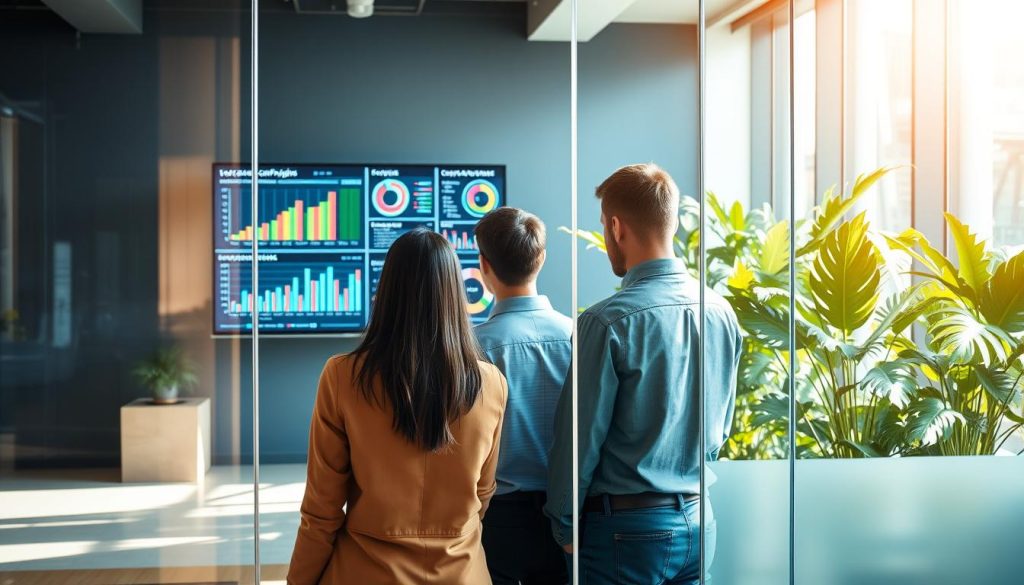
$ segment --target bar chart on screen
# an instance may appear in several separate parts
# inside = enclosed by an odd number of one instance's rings
[[[247,262],[234,262],[227,259],[218,263],[218,301],[221,311],[222,325],[229,328],[232,323],[243,329],[250,324],[247,320],[254,307],[258,308],[261,329],[279,330],[330,329],[358,327],[363,325],[365,297],[364,257],[359,254],[302,253],[298,254],[261,254],[259,291],[252,290],[251,264]]]
[[[471,252],[475,253],[478,249],[475,235],[473,233],[474,225],[467,225],[463,226],[455,225],[445,226],[445,222],[442,222],[441,234],[452,244],[452,247],[458,252]]]
[[[258,196],[257,208],[258,224],[251,224],[251,185],[243,180],[221,179],[217,185],[220,236],[224,245],[237,248],[249,245],[255,237],[267,249],[281,249],[337,247],[360,248],[363,242],[363,178],[353,171],[347,176],[321,175],[315,170],[301,169],[302,173],[297,177],[261,180]]]

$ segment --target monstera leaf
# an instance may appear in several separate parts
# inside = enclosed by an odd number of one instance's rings
[[[998,326],[1011,333],[1018,333],[1024,330],[1024,252],[1021,252],[996,267],[981,296],[981,310],[986,320],[990,323]]]
[[[866,322],[874,312],[878,298],[878,285],[880,280],[879,257],[873,245],[866,236],[867,225],[863,213],[851,220],[842,224],[825,238],[812,266],[810,278],[810,288],[815,306],[829,324],[847,336]]]
[[[989,364],[1003,361],[1017,344],[1013,338],[1000,328],[981,322],[970,312],[960,307],[953,306],[945,308],[938,312],[939,317],[931,325],[930,332],[934,343],[938,348],[939,353],[948,355],[954,363],[967,364],[977,362]]]
[[[945,402],[937,396],[925,396],[910,404],[908,408],[908,416],[906,424],[906,431],[908,438],[912,441],[918,441],[923,445],[934,445],[941,441],[958,421],[965,423],[965,419],[962,414],[947,406]]]
[[[969,227],[962,223],[953,214],[947,213],[945,215],[950,229],[950,233],[957,249],[959,263],[958,274],[962,281],[969,286],[976,292],[981,292],[990,277],[986,246],[984,241],[979,241],[976,234],[970,232]]]
[[[866,373],[862,381],[865,387],[876,394],[887,397],[891,403],[901,408],[907,405],[918,385],[909,363],[898,361],[881,362]]]
[[[788,347],[789,341],[789,321],[787,313],[756,301],[746,296],[740,291],[734,289],[729,301],[733,308],[742,327],[755,339],[769,349],[784,349]]]

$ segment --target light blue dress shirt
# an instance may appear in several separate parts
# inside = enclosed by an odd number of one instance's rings
[[[698,494],[701,459],[699,444],[699,391],[701,366],[705,367],[706,457],[713,460],[728,434],[733,416],[737,371],[742,345],[740,329],[732,309],[719,294],[705,290],[705,356],[700,356],[700,284],[687,274],[681,260],[660,258],[635,266],[623,278],[621,291],[585,311],[578,322],[579,470],[580,503],[588,495],[641,493],[645,492]],[[555,437],[551,455],[546,513],[552,520],[554,535],[559,544],[571,543],[571,522],[578,511],[572,510],[571,429],[572,406],[571,379],[567,379],[556,415]]]
[[[497,470],[497,495],[519,491],[544,491],[547,486],[548,453],[552,444],[554,414],[570,363],[572,320],[554,310],[546,296],[524,296],[510,298],[497,302],[488,321],[475,327],[478,340],[488,360],[497,366],[505,376],[508,383],[508,398],[503,425]]]

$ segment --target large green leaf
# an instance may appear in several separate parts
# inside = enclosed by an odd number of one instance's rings
[[[757,426],[761,426],[767,424],[778,421],[786,421],[789,417],[789,398],[785,395],[772,393],[753,405],[752,410],[754,414],[752,418],[752,423]]]
[[[918,441],[924,445],[935,445],[944,439],[957,421],[965,424],[966,420],[962,414],[949,407],[939,398],[932,396],[926,396],[911,403],[908,409],[908,416],[906,424],[907,437],[912,441]]]
[[[760,259],[760,271],[769,275],[776,275],[787,267],[789,263],[789,222],[781,221],[771,227],[766,234]]]
[[[970,229],[951,213],[945,213],[946,218],[949,225],[951,235],[957,250],[959,266],[958,273],[960,278],[976,292],[981,292],[991,276],[989,272],[986,246],[984,240],[979,241],[975,233],[970,233]]]
[[[937,314],[938,318],[931,324],[930,333],[940,354],[946,354],[956,363],[966,364],[971,363],[991,364],[1005,360],[1016,343],[1009,334],[997,327],[981,322],[970,312],[960,307],[955,306],[942,309]]]
[[[862,381],[866,389],[876,394],[887,397],[891,403],[901,408],[906,406],[910,400],[917,386],[917,382],[908,362],[894,360],[880,363],[866,373]]]
[[[1024,331],[1024,251],[997,266],[981,295],[981,310],[987,321],[1002,328],[1007,331],[1013,333]]]
[[[919,262],[930,272],[932,277],[946,283],[949,288],[958,289],[957,269],[941,252],[932,246],[925,236],[913,228],[909,228],[895,237],[884,235],[885,239],[892,248],[907,253]]]
[[[1015,381],[1006,372],[982,365],[974,367],[975,374],[980,385],[989,395],[995,402],[1005,405],[1012,404],[1016,397],[1017,391],[1015,385]]]
[[[789,321],[786,313],[770,306],[756,301],[746,296],[740,290],[733,290],[734,294],[728,298],[742,327],[751,335],[765,346],[772,349],[783,349],[788,347],[789,341]]]
[[[878,299],[878,286],[880,279],[879,258],[873,245],[866,236],[867,225],[863,213],[851,220],[842,224],[825,238],[812,266],[810,278],[810,288],[815,306],[831,326],[848,335],[861,326],[872,316]]]

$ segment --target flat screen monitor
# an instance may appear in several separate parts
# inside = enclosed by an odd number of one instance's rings
[[[484,287],[480,274],[473,227],[487,212],[506,204],[506,178],[504,165],[308,164],[263,164],[259,170],[257,223],[252,224],[251,168],[248,164],[218,163],[213,165],[214,221],[214,333],[222,336],[252,332],[251,309],[258,307],[260,333],[301,335],[360,333],[365,327],[387,250],[396,237],[421,225],[442,234],[450,241],[461,263],[471,319],[478,324],[488,318],[494,295]],[[252,288],[252,238],[258,241],[258,291]]]

